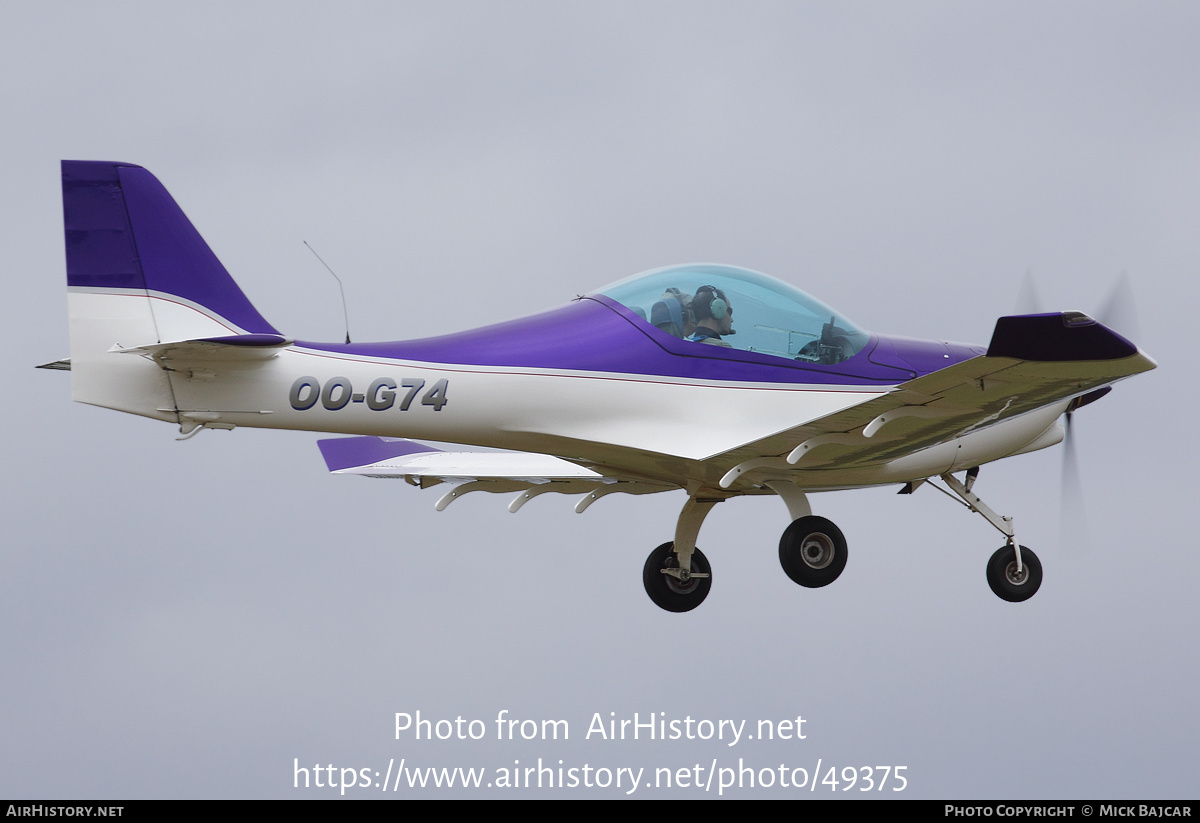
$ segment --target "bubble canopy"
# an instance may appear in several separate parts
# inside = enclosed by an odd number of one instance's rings
[[[732,321],[733,335],[725,334],[721,340],[736,349],[818,364],[833,365],[853,357],[869,343],[869,335],[846,317],[803,291],[759,272],[731,266],[710,264],[686,264],[658,269],[632,276],[600,289],[596,292],[620,303],[647,323],[675,337],[691,335],[696,321],[703,320],[704,311],[688,312],[692,297],[705,286],[714,287],[724,295]]]

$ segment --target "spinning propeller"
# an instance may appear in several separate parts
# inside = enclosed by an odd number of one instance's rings
[[[1074,399],[1065,411],[1060,503],[1062,507],[1061,524],[1061,545],[1071,553],[1084,554],[1089,546],[1089,532],[1082,483],[1073,431],[1073,416],[1075,411],[1099,399],[1111,391],[1111,387],[1103,387]],[[1134,297],[1127,273],[1123,271],[1094,316],[1097,321],[1129,339],[1137,337],[1138,325]],[[1031,269],[1027,269],[1017,300],[1017,312],[1024,314],[1043,313]]]

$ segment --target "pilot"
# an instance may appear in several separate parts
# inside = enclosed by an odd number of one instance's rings
[[[721,338],[736,333],[732,328],[732,307],[724,293],[715,287],[710,285],[700,287],[694,295],[691,305],[696,321],[695,332],[686,338],[692,341],[732,348],[731,344]]]

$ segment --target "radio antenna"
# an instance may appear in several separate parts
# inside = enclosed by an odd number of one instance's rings
[[[351,341],[349,330],[347,305],[343,285],[341,280],[332,269],[306,241],[302,241],[304,244],[314,255],[335,279],[338,283],[343,304],[343,308],[345,327],[345,343],[350,345]]]

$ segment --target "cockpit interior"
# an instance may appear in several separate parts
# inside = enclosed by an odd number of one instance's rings
[[[636,275],[599,290],[601,294],[623,305],[647,325],[673,337],[700,343],[715,343],[732,348],[821,365],[836,365],[858,354],[869,343],[870,335],[844,316],[803,291],[761,273],[732,266],[699,264],[668,267]]]

